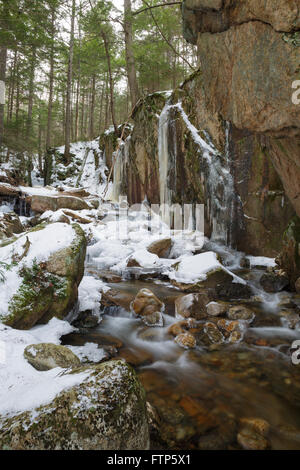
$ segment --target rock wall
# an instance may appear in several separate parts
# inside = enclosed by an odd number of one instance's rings
[[[282,234],[294,212],[271,159],[269,144],[271,138],[246,130],[241,130],[223,119],[218,111],[211,111],[207,106],[205,96],[205,78],[202,71],[196,71],[177,89],[170,93],[156,93],[148,96],[140,103],[133,117],[133,131],[122,146],[118,156],[116,166],[122,166],[122,171],[117,170],[119,194],[127,194],[129,204],[141,202],[146,197],[151,204],[161,203],[166,198],[160,189],[163,184],[167,187],[169,202],[176,203],[203,203],[205,207],[205,232],[208,237],[213,231],[226,232],[225,241],[240,250],[256,255],[274,256],[280,251]],[[161,154],[164,149],[168,155],[167,169],[162,165]],[[210,146],[210,159],[208,161],[204,144]],[[164,133],[163,149],[159,148],[162,144],[162,128]]]
[[[204,97],[207,109],[211,113],[218,112],[222,118],[232,123],[237,129],[258,134],[258,139],[264,138],[264,145],[283,184],[285,191],[298,215],[300,215],[300,199],[299,195],[300,171],[300,106],[292,103],[293,82],[300,79],[300,15],[299,2],[295,0],[243,0],[239,1],[227,0],[184,0],[182,10],[184,35],[187,41],[197,45],[203,74]]]

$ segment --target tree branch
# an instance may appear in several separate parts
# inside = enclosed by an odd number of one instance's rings
[[[134,12],[132,12],[133,17],[134,16],[145,11],[155,8],[167,6],[176,5],[181,5],[182,3],[182,1],[173,1],[175,2],[163,3],[152,6],[149,6],[140,10],[138,10]]]

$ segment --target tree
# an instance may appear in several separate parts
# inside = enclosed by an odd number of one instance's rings
[[[132,108],[137,102],[139,96],[139,92],[136,74],[135,61],[133,47],[132,17],[131,0],[124,0],[124,32],[125,38],[126,60],[128,81],[130,92]]]
[[[76,4],[75,0],[72,0],[71,26],[70,36],[68,64],[67,81],[66,108],[65,125],[65,147],[64,158],[65,164],[69,164],[71,159],[70,150],[71,123],[71,90],[72,84],[73,62],[74,35],[75,24],[75,20]]]

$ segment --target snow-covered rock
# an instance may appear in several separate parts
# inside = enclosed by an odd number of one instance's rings
[[[77,298],[78,287],[83,275],[86,246],[85,236],[81,228],[77,225],[69,225],[61,223],[55,223],[47,226],[41,225],[28,232],[23,234],[15,241],[0,249],[0,261],[3,267],[3,275],[4,279],[1,284],[0,295],[0,320],[7,325],[22,329],[31,328],[36,322],[46,322],[53,317],[64,318],[73,306]]]

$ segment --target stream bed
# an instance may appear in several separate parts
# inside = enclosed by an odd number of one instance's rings
[[[200,337],[195,349],[185,350],[177,345],[167,329],[176,322],[174,301],[182,292],[163,280],[153,279],[129,279],[108,284],[118,299],[115,306],[102,305],[102,318],[100,324],[93,328],[84,328],[63,337],[63,345],[81,346],[88,342],[97,344],[106,351],[109,357],[123,358],[135,368],[146,391],[149,408],[152,449],[240,449],[244,440],[249,448],[300,449],[300,367],[291,363],[291,343],[300,338],[300,330],[298,320],[300,299],[291,293],[267,294],[260,288],[258,280],[262,273],[261,269],[239,269],[234,271],[249,282],[253,292],[251,299],[240,301],[234,300],[231,304],[242,304],[252,308],[256,318],[245,331],[242,341],[235,344],[204,344]],[[164,327],[148,327],[130,310],[130,303],[142,288],[150,289],[165,305]],[[86,268],[86,274],[102,279],[104,273],[90,262]],[[247,419],[255,422],[250,433],[244,430]],[[268,427],[268,436],[254,430],[261,425]],[[197,327],[194,332],[197,338]]]

